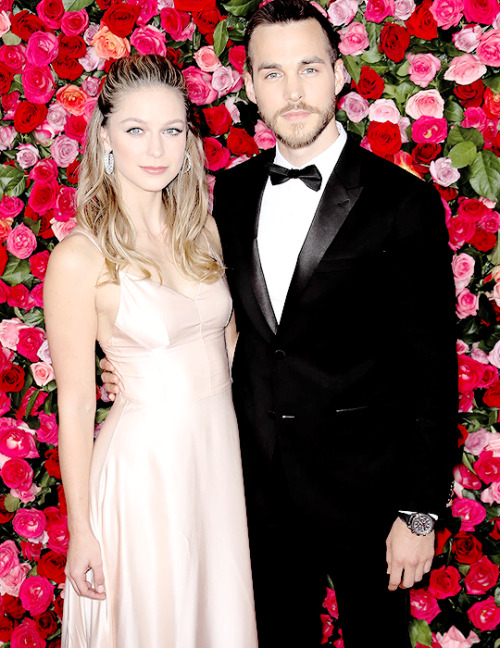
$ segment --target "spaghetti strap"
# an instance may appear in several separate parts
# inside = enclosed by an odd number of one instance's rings
[[[77,225],[66,237],[67,239],[73,235],[80,234],[84,235],[102,254],[102,250],[94,235],[90,232],[88,230],[84,229]]]

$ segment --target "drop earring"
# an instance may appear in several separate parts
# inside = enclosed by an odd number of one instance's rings
[[[185,157],[181,171],[183,174],[187,173],[191,170],[192,164],[192,160],[190,154],[186,150]],[[187,166],[185,169],[184,167],[186,163],[187,161]]]
[[[110,151],[106,150],[104,154],[104,166],[105,170],[108,175],[112,174],[114,169],[114,156],[112,151]]]

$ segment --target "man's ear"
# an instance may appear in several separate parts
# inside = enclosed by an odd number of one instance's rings
[[[335,95],[337,96],[341,91],[345,83],[344,66],[343,62],[341,58],[336,60],[334,65],[335,87]]]
[[[245,85],[246,93],[248,97],[253,103],[257,103],[255,93],[252,76],[249,72],[245,72],[244,75],[244,81]]]
[[[112,149],[111,142],[110,144],[108,133],[106,128],[101,126],[100,131],[100,136],[104,146],[105,150],[107,150],[111,151]]]

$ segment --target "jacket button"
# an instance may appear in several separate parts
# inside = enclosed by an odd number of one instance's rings
[[[272,420],[276,420],[277,416],[275,411],[269,410],[267,412],[268,417]]]
[[[279,349],[275,351],[275,356],[277,360],[281,360],[285,358],[285,355],[286,357],[285,351]]]

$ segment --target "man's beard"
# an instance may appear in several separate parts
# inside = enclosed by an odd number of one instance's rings
[[[309,146],[319,137],[335,116],[335,97],[330,105],[324,110],[320,110],[301,102],[290,104],[278,111],[271,118],[265,115],[261,115],[267,126],[272,130],[275,135],[277,140],[289,148],[294,150]],[[316,127],[309,133],[302,123],[290,123],[291,131],[287,133],[281,132],[277,124],[280,116],[292,110],[303,110],[320,116],[320,120]]]

